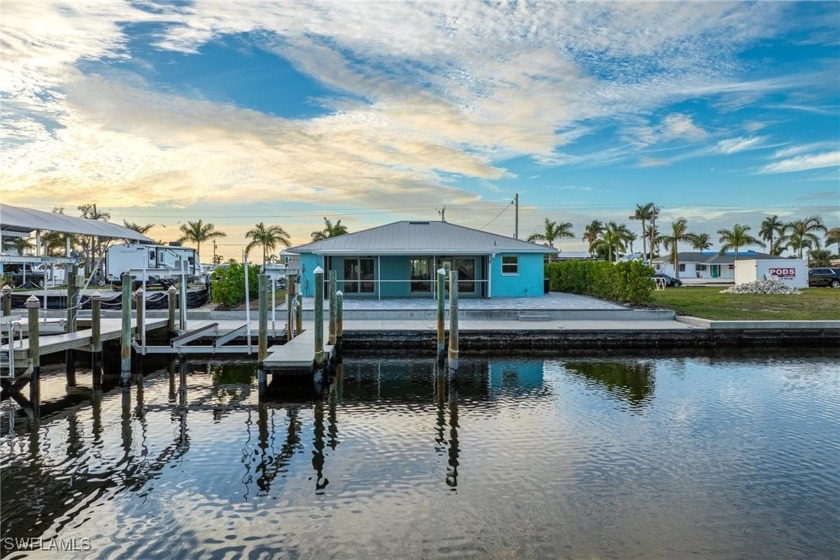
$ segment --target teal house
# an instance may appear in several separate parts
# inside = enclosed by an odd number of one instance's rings
[[[313,297],[313,270],[320,266],[325,272],[325,280],[329,279],[329,271],[335,271],[339,288],[346,297],[369,298],[433,298],[439,269],[457,270],[459,278],[458,296],[468,298],[515,297],[538,297],[544,294],[544,260],[547,253],[555,254],[557,249],[441,221],[402,221],[290,248],[287,252],[300,255],[300,290],[305,297]]]

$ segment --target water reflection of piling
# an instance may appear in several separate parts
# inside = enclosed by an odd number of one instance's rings
[[[314,404],[313,417],[314,424],[313,431],[313,442],[312,465],[316,473],[316,491],[322,490],[329,484],[329,480],[323,476],[323,469],[325,462],[324,448],[325,446],[324,437],[325,433],[324,418],[324,404],[322,399],[317,399]]]
[[[174,357],[170,357],[167,364],[168,378],[168,400],[170,403],[174,403],[176,399],[176,360]]]
[[[460,451],[459,447],[458,432],[459,425],[458,420],[458,393],[456,383],[451,383],[449,389],[449,422],[450,432],[448,453],[449,457],[446,480],[446,484],[452,488],[456,488],[457,484],[459,460]]]

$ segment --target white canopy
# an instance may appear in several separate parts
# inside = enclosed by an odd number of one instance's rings
[[[94,220],[68,216],[61,214],[0,204],[0,231],[12,233],[27,233],[38,230],[87,235],[111,238],[129,239],[143,243],[155,243],[152,239],[127,227],[99,220]]]

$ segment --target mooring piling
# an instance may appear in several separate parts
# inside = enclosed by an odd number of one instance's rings
[[[437,311],[437,355],[438,359],[442,359],[445,351],[445,282],[446,270],[442,267],[436,271],[438,276],[436,287]]]
[[[25,303],[25,307],[28,311],[28,326],[29,348],[28,352],[31,365],[30,384],[30,400],[34,411],[39,410],[40,376],[40,358],[39,317],[40,301],[33,295],[28,298]]]
[[[77,302],[79,290],[77,284],[77,265],[69,263],[66,267],[67,295],[67,310],[65,328],[65,333],[76,332],[76,327],[78,312]]]
[[[449,362],[449,369],[453,372],[457,370],[458,366],[459,349],[458,300],[458,270],[452,270],[450,274],[450,328],[448,356]]]
[[[144,310],[143,299],[145,295],[142,287],[137,289],[134,294],[135,300],[136,317],[135,332],[135,339],[139,341],[142,339],[144,327]]]
[[[131,290],[133,283],[133,277],[127,273],[122,274],[122,297],[121,302],[122,306],[121,317],[122,321],[121,338],[121,375],[126,380],[130,374],[131,368],[131,353],[132,349],[131,340],[131,305],[132,303]]]
[[[298,334],[303,331],[303,303],[302,294],[298,292],[295,297],[296,297],[295,314],[295,333]]]
[[[91,332],[93,375],[93,391],[101,391],[102,357],[103,349],[101,335],[101,294],[97,291],[90,296],[91,306]]]
[[[177,291],[173,284],[167,289],[168,317],[167,328],[168,336],[172,336],[175,331],[176,304],[177,298]]]
[[[2,293],[3,305],[3,310],[2,312],[4,317],[11,315],[11,296],[12,288],[8,285],[4,285],[0,291]]]
[[[259,281],[258,308],[258,361],[261,363],[265,358],[267,354],[268,342],[268,298],[269,276],[265,274],[259,274]]]
[[[287,293],[286,296],[286,316],[286,335],[287,341],[291,341],[297,333],[295,327],[295,306],[297,302],[296,295],[296,285],[294,275],[290,274],[286,276]]]
[[[339,344],[341,342],[343,335],[343,291],[336,291],[336,344]]]
[[[334,345],[336,344],[336,313],[337,309],[336,305],[337,283],[336,270],[330,270],[329,273],[329,344]]]
[[[324,301],[324,270],[319,266],[313,270],[314,278],[314,364],[317,369],[322,369],[325,363],[325,359],[323,329],[324,315],[323,311]]]

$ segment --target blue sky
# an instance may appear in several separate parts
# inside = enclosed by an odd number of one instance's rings
[[[566,251],[583,250],[582,228],[593,219],[619,221],[639,229],[628,217],[638,203],[654,202],[662,208],[660,226],[685,216],[692,231],[711,233],[739,222],[754,227],[769,213],[788,221],[820,214],[829,227],[840,225],[840,3],[748,2],[595,3],[525,2],[179,2],[151,1],[35,2],[2,1],[0,74],[3,202],[47,210],[59,205],[73,215],[77,205],[93,202],[110,211],[113,220],[157,224],[150,234],[156,239],[175,240],[179,223],[203,218],[229,234],[218,246],[224,257],[239,257],[246,231],[258,222],[282,225],[300,244],[329,217],[354,231],[400,219],[436,219],[442,207],[451,222],[508,235],[514,234],[513,196],[520,194],[520,237],[542,230],[543,219],[572,222],[577,239],[559,244]]]

